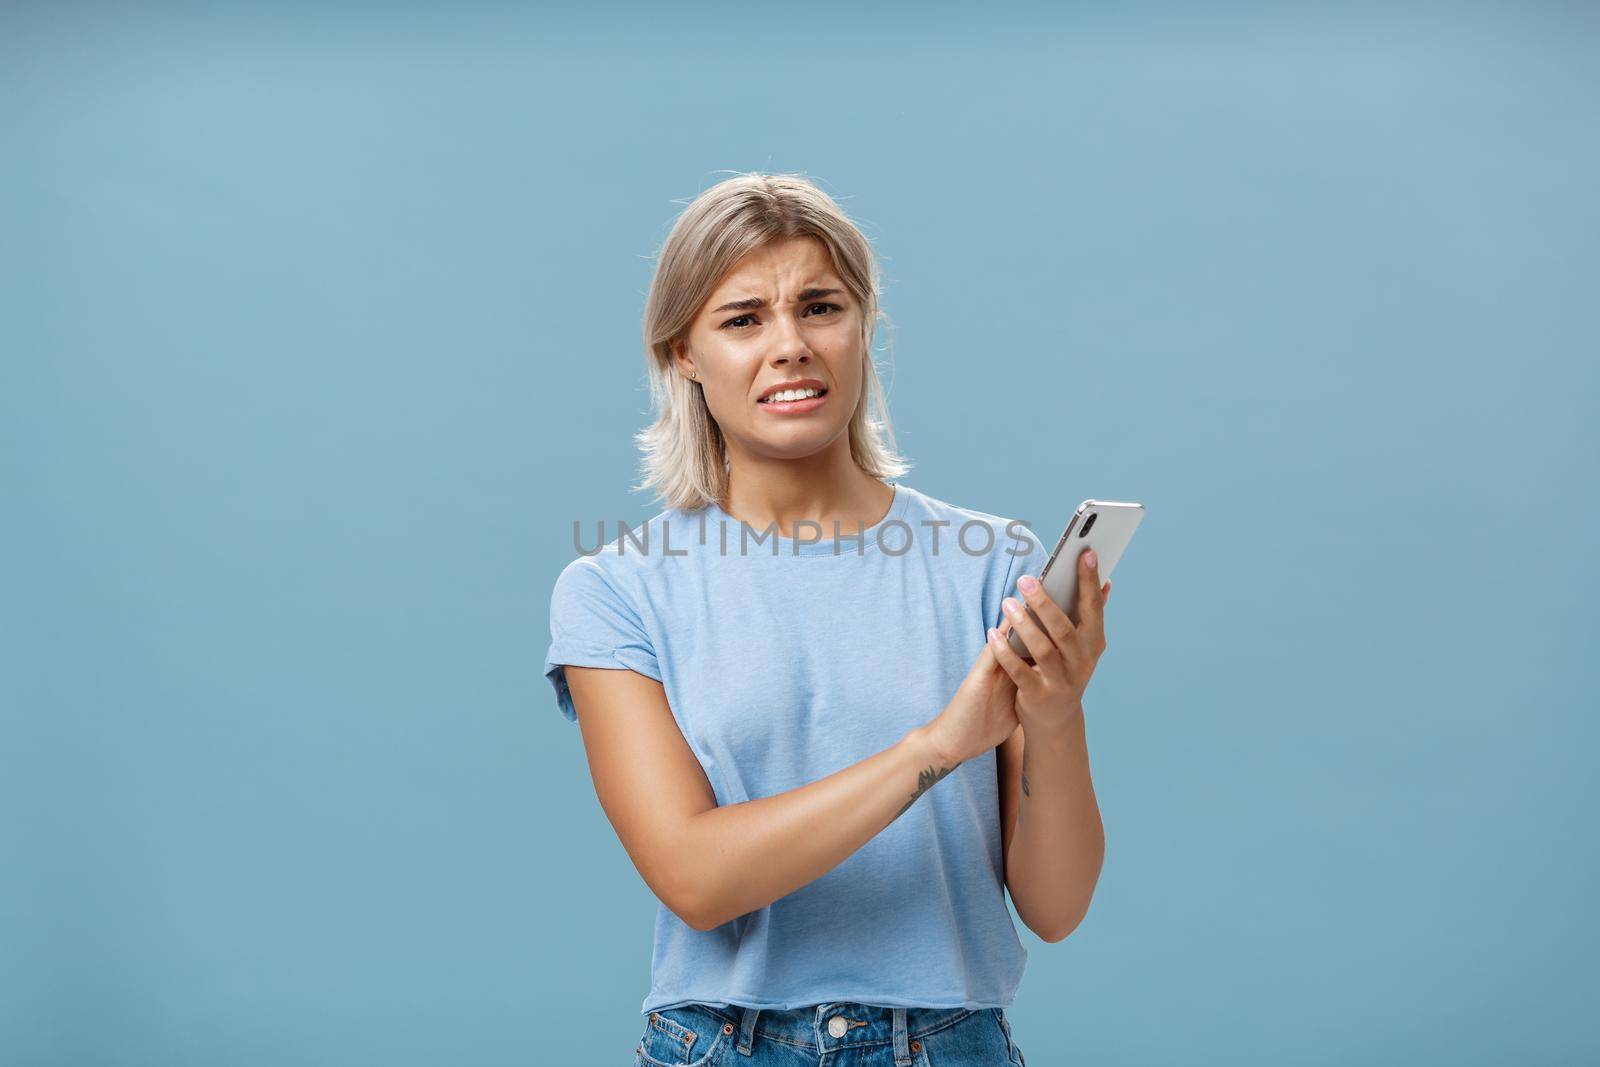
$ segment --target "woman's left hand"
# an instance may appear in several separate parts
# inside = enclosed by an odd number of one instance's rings
[[[1078,625],[1074,625],[1066,613],[1045,594],[1035,576],[1023,575],[1017,588],[1042,627],[1011,596],[1004,599],[1007,618],[1001,627],[990,630],[988,640],[998,662],[1016,685],[1016,715],[1025,730],[1048,729],[1067,724],[1083,714],[1082,697],[1101,654],[1107,646],[1104,630],[1104,608],[1112,585],[1108,580],[1102,588],[1098,575],[1098,562],[1091,549],[1085,549],[1078,559]],[[1013,627],[1034,659],[1032,666],[1013,651],[1005,636]]]

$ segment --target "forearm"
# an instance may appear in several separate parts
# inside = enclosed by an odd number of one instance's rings
[[[694,817],[684,839],[690,843],[686,854],[709,873],[701,886],[694,926],[706,930],[769,904],[826,874],[895,820],[954,767],[940,758],[921,727],[888,748],[824,778],[775,795],[714,808]]]
[[[1058,941],[1069,935],[1086,915],[1105,858],[1103,827],[1091,779],[1082,711],[1053,730],[1043,725],[1025,724],[1022,764],[1023,791],[1017,806],[1016,822],[1006,860],[1007,884],[1019,917],[1045,940]]]

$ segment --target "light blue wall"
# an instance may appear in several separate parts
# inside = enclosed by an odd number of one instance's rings
[[[638,324],[654,251],[687,199],[733,170],[804,170],[840,199],[881,252],[895,337],[890,403],[917,489],[1054,531],[1084,496],[1143,500],[1149,516],[1116,577],[1107,653],[1089,693],[1089,733],[1109,855],[1090,916],[1065,943],[1038,941],[1011,1019],[1032,1064],[1578,1063],[1600,1058],[1596,1000],[1596,471],[1599,15],[1586,5],[984,7],[979,14],[876,5],[538,12],[511,5],[17,5],[0,8],[0,547],[6,557],[0,619],[0,1061],[23,1064],[605,1064],[631,1057],[647,981],[654,902],[598,808],[580,742],[540,675],[550,582],[571,554],[570,520],[648,517],[631,438],[647,412]]]

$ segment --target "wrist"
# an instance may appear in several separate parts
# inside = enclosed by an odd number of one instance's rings
[[[1020,708],[1018,714],[1019,722],[1029,740],[1037,737],[1041,739],[1060,737],[1064,739],[1080,736],[1084,730],[1085,718],[1082,702],[1073,705],[1066,714],[1056,714],[1045,716],[1021,714]]]
[[[932,722],[911,730],[905,737],[910,749],[917,755],[917,766],[934,766],[936,770],[944,768],[955,769],[964,759],[947,746]]]

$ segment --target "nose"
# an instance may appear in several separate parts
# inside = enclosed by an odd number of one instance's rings
[[[773,335],[773,347],[770,361],[773,366],[799,365],[804,366],[809,362],[812,356],[796,324],[788,317],[778,316],[775,321],[781,324]]]

